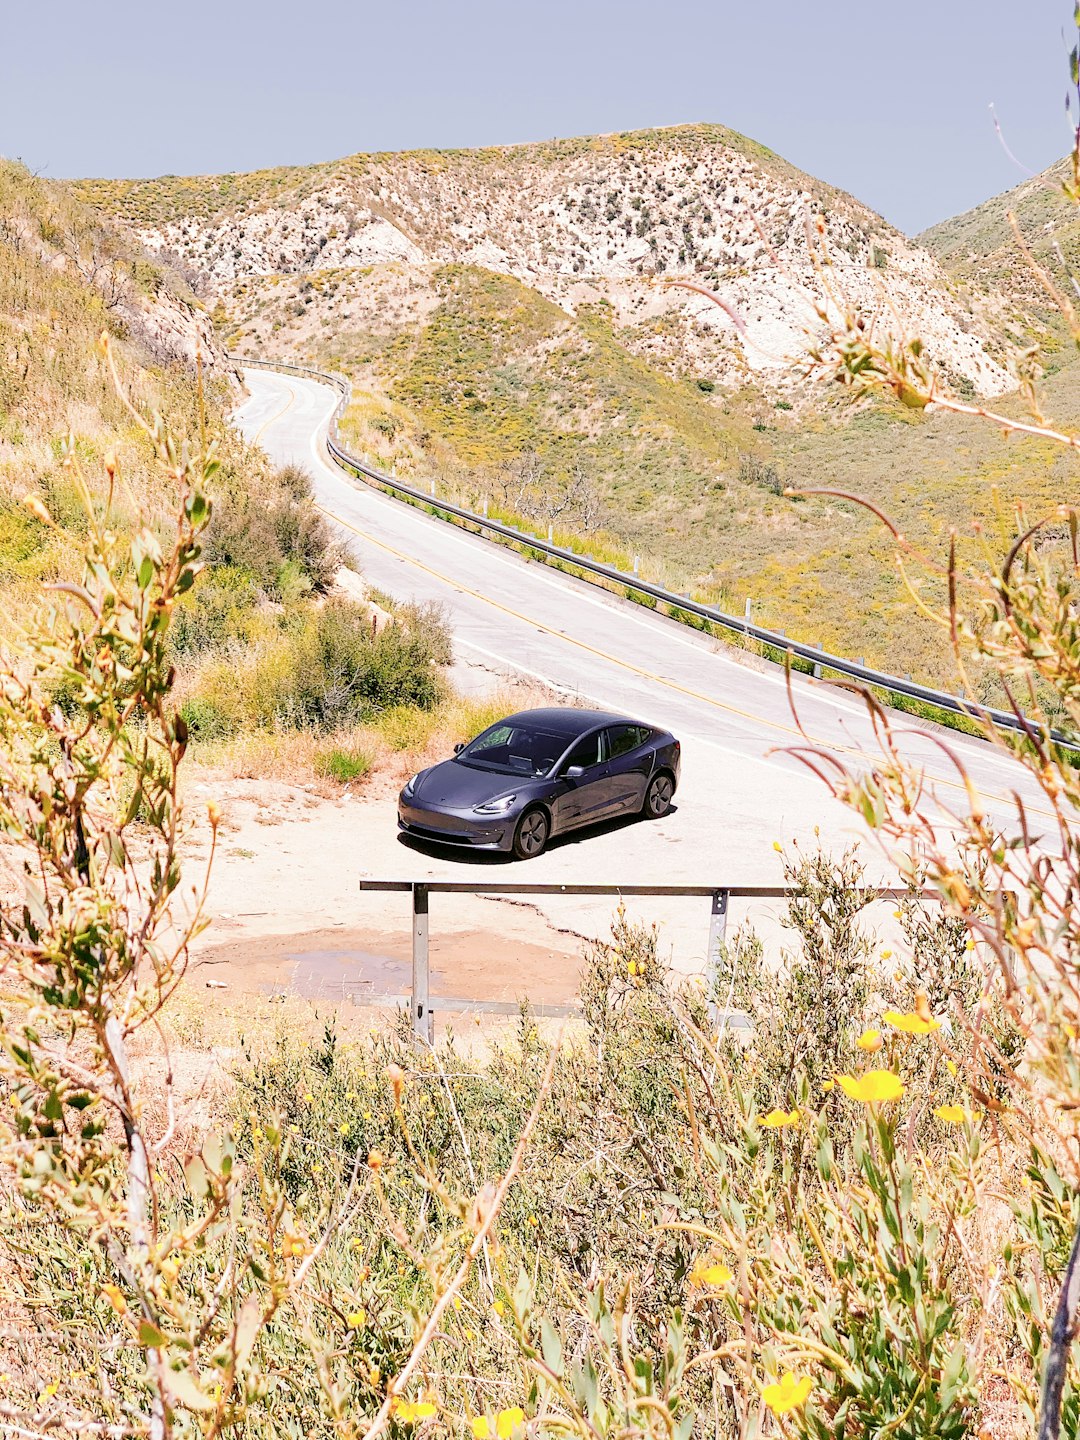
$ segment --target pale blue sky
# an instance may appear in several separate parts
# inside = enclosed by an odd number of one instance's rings
[[[994,101],[1010,146],[1023,163],[1038,170],[1067,151],[1065,29],[1071,18],[1071,0],[772,0],[544,0],[540,3],[486,0],[319,0],[315,3],[256,0],[0,0],[0,151],[55,177],[213,172],[328,159],[360,150],[476,146],[701,120],[719,121],[764,142],[804,169],[850,191],[911,233],[1023,179],[996,139],[987,106]]]

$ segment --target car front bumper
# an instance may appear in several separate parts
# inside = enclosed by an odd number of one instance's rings
[[[468,848],[501,851],[511,851],[516,817],[478,816],[473,812],[414,805],[399,799],[398,812],[398,825],[401,832],[429,842]]]

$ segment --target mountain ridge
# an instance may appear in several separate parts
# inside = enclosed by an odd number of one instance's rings
[[[987,396],[1002,394],[1012,383],[989,329],[957,298],[936,261],[853,196],[800,171],[772,150],[721,125],[699,124],[473,149],[362,153],[333,161],[220,176],[74,182],[76,194],[126,225],[153,254],[174,255],[200,273],[208,293],[236,306],[236,285],[266,277],[383,265],[474,265],[519,278],[572,314],[583,303],[607,300],[619,326],[631,326],[644,316],[665,316],[680,333],[672,353],[682,352],[688,371],[704,362],[718,384],[739,386],[749,376],[789,383],[797,374],[818,303],[829,303],[814,250],[816,232],[829,251],[831,270],[852,302],[925,337],[947,378]],[[656,281],[685,275],[719,294],[726,308],[667,287],[658,299]]]

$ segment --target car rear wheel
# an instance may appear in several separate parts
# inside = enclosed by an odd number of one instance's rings
[[[520,860],[535,858],[545,849],[550,833],[550,824],[544,811],[538,808],[527,810],[521,817],[515,831],[513,842],[513,853]]]
[[[647,788],[642,813],[646,818],[659,819],[670,810],[675,785],[670,775],[661,771],[651,779]]]

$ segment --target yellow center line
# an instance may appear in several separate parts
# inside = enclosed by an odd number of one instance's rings
[[[769,720],[686,687],[675,681],[635,665],[517,611],[441,573],[357,527],[323,506],[317,506],[322,513],[361,538],[429,575],[525,624],[618,666],[652,682],[664,685],[685,695],[731,713],[758,725],[764,725],[788,735],[804,738],[796,727]]]
[[[290,388],[288,400],[280,410],[263,422],[253,439],[253,444],[258,444],[267,428],[281,418],[289,409],[293,403],[296,397],[296,392]]]
[[[764,727],[803,741],[807,738],[797,727],[783,724],[702,693],[591,645],[513,609],[449,577],[354,525],[326,507],[318,505],[320,512],[365,541],[436,579],[519,621],[645,679],[748,721],[757,728]],[[836,753],[866,760],[866,754],[853,746],[813,741]],[[933,783],[961,791],[967,790],[963,782],[942,776],[933,778]],[[988,791],[987,798],[1009,804],[1010,796]],[[1054,814],[1028,805],[1028,813],[1054,819]]]

